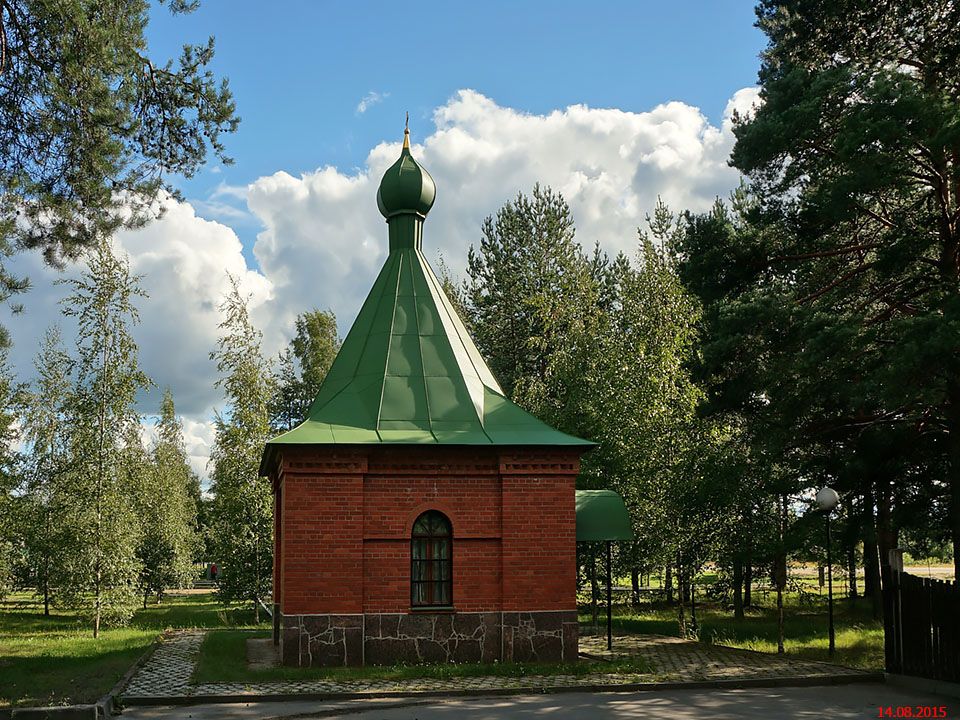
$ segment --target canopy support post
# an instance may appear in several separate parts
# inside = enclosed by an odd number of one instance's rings
[[[608,651],[612,650],[612,557],[611,550],[612,544],[611,540],[606,540],[607,582],[607,643]]]

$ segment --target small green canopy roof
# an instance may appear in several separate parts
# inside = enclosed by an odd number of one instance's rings
[[[388,220],[390,253],[312,404],[304,423],[266,443],[259,472],[269,475],[277,450],[285,445],[378,444],[521,445],[592,447],[593,443],[553,429],[506,398],[421,251],[422,223],[433,202],[433,180],[411,157],[406,137],[400,160],[386,172],[378,195],[380,208]]]
[[[630,517],[621,495],[611,490],[576,490],[576,541],[581,542],[632,540],[634,536]]]

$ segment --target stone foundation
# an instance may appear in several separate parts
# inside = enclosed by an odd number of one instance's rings
[[[375,613],[363,615],[304,615],[282,616],[280,639],[282,661],[285,665],[306,666],[381,665],[398,663],[491,662],[544,662],[575,661],[578,653],[578,627],[576,611],[537,612],[433,613]]]

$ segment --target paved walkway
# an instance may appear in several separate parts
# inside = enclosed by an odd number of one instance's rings
[[[312,679],[255,683],[192,683],[191,679],[205,632],[185,631],[168,636],[144,666],[135,674],[121,694],[125,705],[154,704],[178,700],[191,700],[302,695],[320,697],[371,696],[533,691],[540,692],[581,687],[586,689],[671,683],[685,683],[719,681],[832,683],[838,680],[850,682],[866,681],[875,676],[858,670],[822,663],[788,659],[784,657],[703,644],[671,637],[650,635],[614,637],[615,654],[636,654],[648,660],[653,667],[653,673],[594,673],[579,676],[569,675],[529,676],[519,678],[486,676],[443,679],[375,680],[346,680]],[[586,636],[580,639],[581,652],[605,657],[605,639]]]
[[[863,676],[864,671],[826,663],[796,659],[789,656],[763,653],[717,645],[696,642],[675,637],[655,635],[613,636],[613,652],[607,650],[605,636],[581,636],[579,640],[579,653],[592,657],[609,658],[636,655],[646,659],[654,669],[658,681],[678,681],[685,682],[740,679],[820,678]]]
[[[957,699],[897,688],[877,683],[867,683],[853,686],[774,688],[731,690],[667,690],[656,692],[629,692],[543,694],[502,697],[374,699],[369,698],[340,701],[297,700],[251,703],[194,705],[187,710],[182,707],[144,706],[125,708],[122,720],[181,720],[188,716],[194,720],[372,720],[600,720],[636,720],[640,718],[667,718],[674,720],[766,720],[782,718],[797,720],[868,720],[879,717],[879,707],[890,708],[892,717],[924,714],[946,718],[959,718],[960,703]]]

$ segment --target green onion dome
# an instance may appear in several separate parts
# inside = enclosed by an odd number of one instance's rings
[[[401,214],[413,214],[424,218],[430,210],[436,197],[436,186],[430,174],[415,161],[410,152],[409,129],[405,129],[403,147],[400,158],[385,172],[379,187],[377,197],[378,208],[383,216],[388,219]]]

